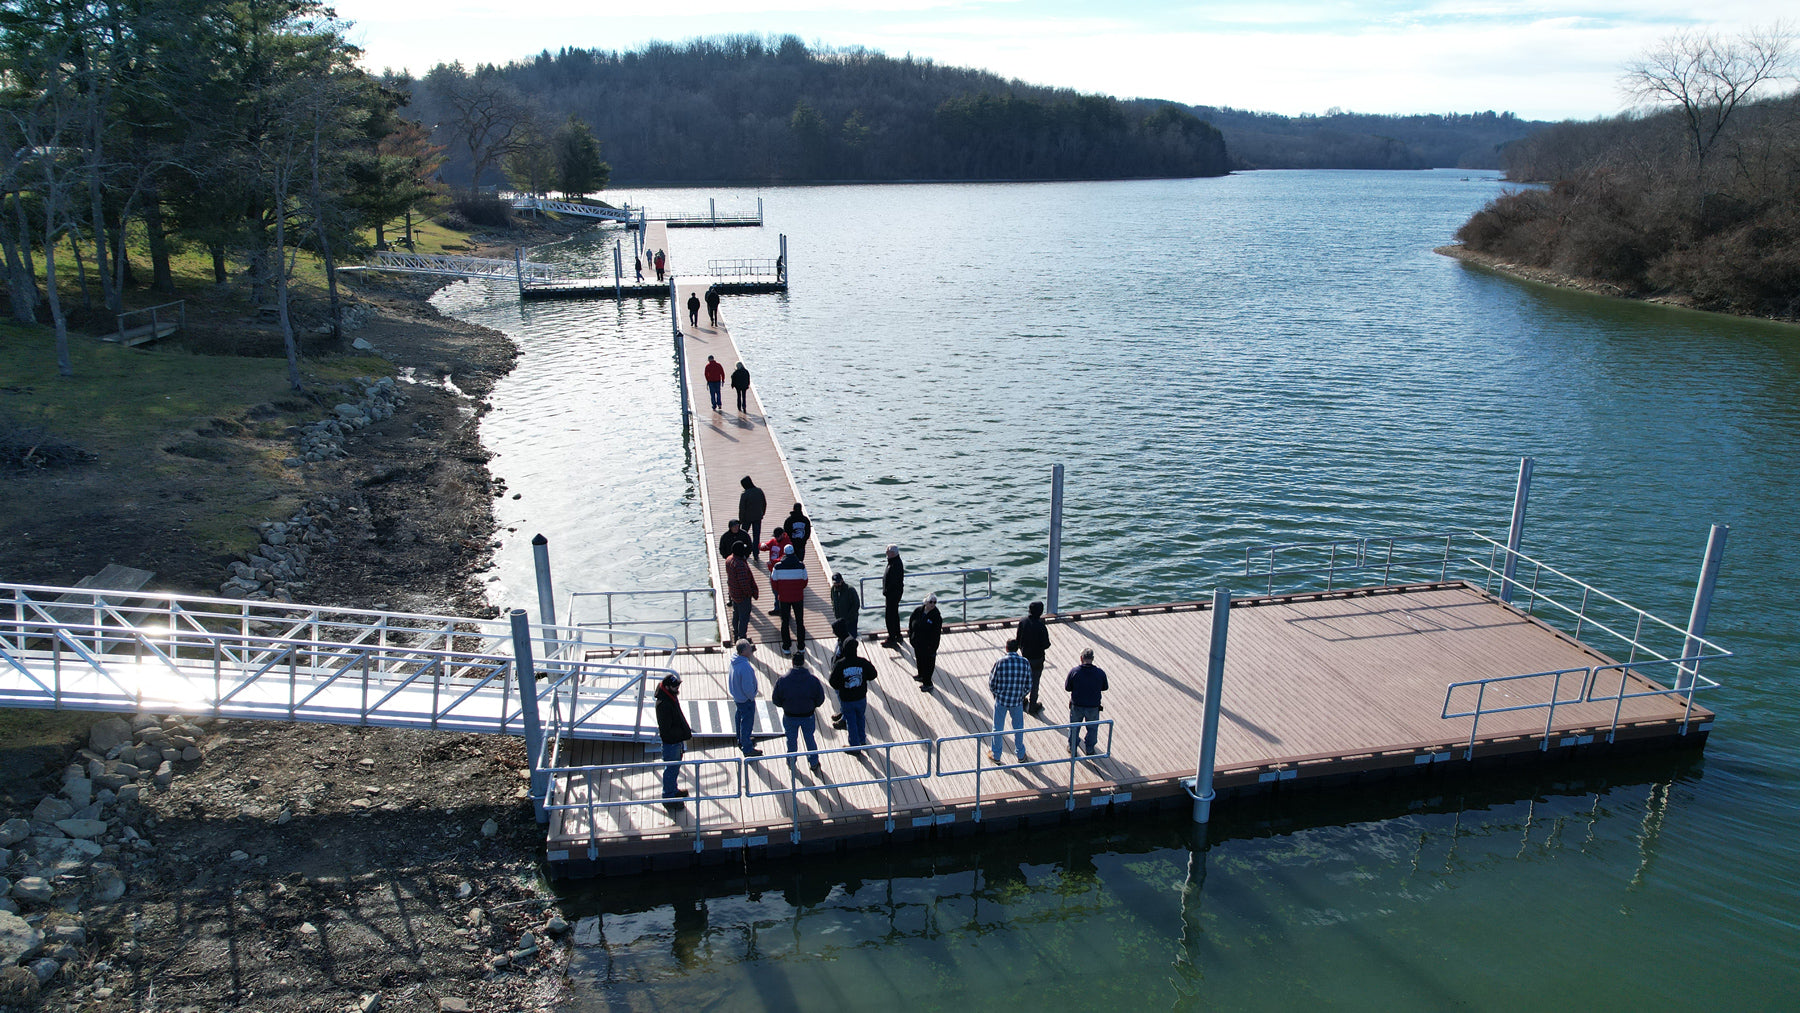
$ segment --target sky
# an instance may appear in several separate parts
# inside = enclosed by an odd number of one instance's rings
[[[407,68],[417,76],[438,62],[501,63],[567,47],[628,51],[648,43],[727,34],[796,35],[809,44],[863,48],[985,70],[1031,83],[1130,98],[1154,98],[1293,115],[1341,110],[1372,113],[1510,111],[1529,119],[1587,119],[1619,112],[1628,104],[1618,84],[1621,65],[1675,30],[1702,28],[1731,34],[1793,13],[1787,0],[1592,0],[1562,4],[1516,0],[1181,2],[1149,0],[655,0],[627,4],[617,0],[335,0],[370,71]]]

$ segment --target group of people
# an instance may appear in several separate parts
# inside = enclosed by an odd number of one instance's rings
[[[708,355],[703,370],[703,376],[707,384],[712,411],[723,412],[722,391],[726,378],[723,366],[712,355]],[[730,382],[736,394],[737,411],[741,414],[747,413],[747,396],[750,385],[750,374],[746,366],[739,360],[730,376]]]
[[[723,558],[734,653],[726,686],[735,706],[733,730],[743,756],[763,756],[754,741],[754,719],[759,687],[747,628],[761,590],[750,557],[757,552],[767,553],[767,574],[776,607],[769,614],[780,617],[781,653],[791,658],[789,669],[772,686],[769,699],[781,712],[790,769],[797,770],[801,739],[814,774],[823,771],[817,756],[818,711],[826,705],[828,685],[839,704],[831,725],[847,732],[848,754],[860,757],[866,744],[869,690],[878,668],[859,648],[860,597],[839,572],[832,575],[829,594],[836,645],[825,681],[810,672],[805,651],[806,547],[812,536],[812,523],[798,502],[765,542],[761,538],[768,497],[749,475],[742,477],[738,512],[717,544]],[[994,704],[990,761],[1003,764],[1005,723],[1010,719],[1016,763],[1033,763],[1025,747],[1024,715],[1042,716],[1042,672],[1051,643],[1042,602],[1033,602],[989,672],[988,688]],[[915,657],[915,679],[921,692],[931,693],[944,620],[933,593],[912,610],[902,635],[898,617],[905,584],[905,568],[896,545],[887,546],[883,586],[886,647],[897,650],[910,640]],[[1063,681],[1069,699],[1068,755],[1095,755],[1107,678],[1089,647]],[[680,758],[692,732],[678,702],[680,676],[667,676],[656,693],[658,727],[664,744],[664,801],[678,808],[688,793],[679,787]]]
[[[708,286],[704,293],[704,302],[709,318],[709,327],[717,329],[720,298],[719,287],[715,284]],[[691,326],[698,327],[698,316],[702,301],[702,294],[691,292],[686,304]]]
[[[644,279],[644,271],[646,261],[650,264],[659,283],[663,281],[667,264],[666,252],[661,250],[653,251],[646,249],[639,255],[634,255],[634,268],[637,282],[642,283]]]

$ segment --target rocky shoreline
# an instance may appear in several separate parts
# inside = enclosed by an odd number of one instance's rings
[[[541,876],[542,833],[529,808],[523,744],[509,737],[140,714],[96,718],[81,742],[36,782],[8,785],[0,830],[0,1009],[199,1010],[551,1010],[565,1002],[569,928]],[[480,575],[492,562],[494,483],[476,432],[493,382],[510,369],[517,350],[502,333],[441,317],[425,300],[436,286],[404,281],[366,284],[361,293],[367,343],[419,382],[364,377],[339,387],[326,416],[289,431],[295,450],[281,462],[310,490],[297,512],[257,523],[258,547],[213,569],[215,583],[190,590],[233,598],[488,616]],[[194,559],[176,572],[206,572]]]

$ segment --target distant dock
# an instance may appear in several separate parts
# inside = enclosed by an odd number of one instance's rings
[[[598,298],[669,298],[671,281],[679,265],[681,277],[704,288],[713,287],[722,295],[782,293],[788,290],[788,267],[785,235],[779,238],[779,252],[776,258],[715,259],[700,265],[667,261],[664,280],[658,281],[647,257],[641,272],[623,260],[623,245],[616,254],[614,276],[593,278],[535,277],[521,272],[520,293],[521,299]],[[688,221],[651,217],[638,223],[644,252],[671,251],[667,229],[729,224],[760,225],[760,208],[757,221],[721,223],[711,219],[697,218]]]

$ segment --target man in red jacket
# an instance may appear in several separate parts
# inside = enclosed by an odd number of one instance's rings
[[[808,580],[805,564],[790,544],[784,551],[784,557],[771,572],[771,580],[781,620],[782,654],[804,653],[806,635],[803,623],[804,593]],[[790,622],[792,629],[792,640],[790,640]]]
[[[703,375],[708,387],[712,410],[722,412],[722,386],[725,379],[725,373],[721,364],[717,362],[714,356],[708,355]]]
[[[733,555],[725,564],[728,600],[732,611],[731,620],[732,642],[747,638],[749,620],[755,600],[759,597],[758,587],[748,560],[748,548],[741,543],[734,547]]]

